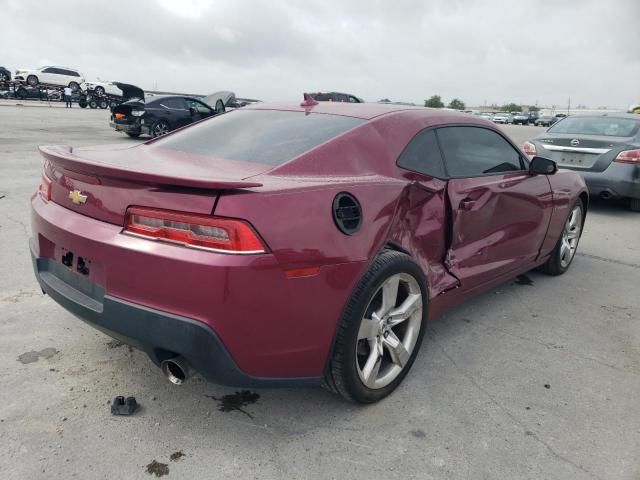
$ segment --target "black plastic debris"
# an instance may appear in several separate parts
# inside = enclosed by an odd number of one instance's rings
[[[114,415],[130,415],[134,413],[138,406],[137,402],[135,397],[128,397],[125,399],[124,395],[115,397],[111,406],[111,413]]]

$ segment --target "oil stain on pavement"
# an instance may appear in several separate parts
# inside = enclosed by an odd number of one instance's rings
[[[176,451],[170,455],[170,461],[174,462],[179,460],[183,457],[185,457],[185,454],[181,451]]]
[[[28,364],[36,362],[41,358],[48,359],[59,353],[57,349],[52,347],[48,347],[39,351],[32,351],[26,352],[18,356],[17,360],[24,364]]]
[[[250,413],[243,409],[245,406],[256,403],[260,396],[258,393],[247,390],[243,390],[221,397],[216,397],[212,395],[205,395],[206,397],[211,398],[219,402],[218,406],[218,410],[222,412],[240,411],[250,418],[254,418]]]
[[[155,475],[157,477],[161,477],[169,474],[169,469],[167,464],[161,463],[154,460],[146,466],[146,472],[151,475]]]

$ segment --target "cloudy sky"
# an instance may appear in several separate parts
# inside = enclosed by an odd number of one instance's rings
[[[433,94],[440,94],[446,102],[457,96],[470,105],[517,103],[566,106],[569,96],[573,105],[624,107],[640,102],[640,0],[428,0],[358,0],[253,1],[245,0],[162,0],[89,2],[78,0],[58,0],[51,2],[20,0],[0,0],[0,64],[12,69],[52,64],[79,68],[88,79],[110,79],[136,84],[146,89],[199,93],[229,89],[241,96],[277,101],[299,99],[303,91],[334,90],[349,92],[373,101],[386,97],[394,100],[420,102]]]

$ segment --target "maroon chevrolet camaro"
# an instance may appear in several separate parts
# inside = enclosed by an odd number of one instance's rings
[[[195,370],[212,382],[233,386],[260,387],[321,384],[348,399],[364,403],[378,401],[398,387],[416,358],[428,321],[475,294],[537,267],[553,276],[567,271],[574,256],[586,215],[588,196],[583,180],[575,172],[557,170],[553,161],[538,157],[530,159],[488,120],[453,112],[393,105],[317,103],[308,97],[301,105],[255,105],[223,114],[142,144],[75,148],[68,146],[40,147],[45,160],[40,187],[32,199],[32,254],[36,276],[44,292],[78,317],[111,336],[144,350],[172,382],[180,384]]]

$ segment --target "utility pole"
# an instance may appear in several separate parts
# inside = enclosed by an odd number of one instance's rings
[[[571,102],[571,98],[569,96],[568,101],[567,115],[570,115]]]

